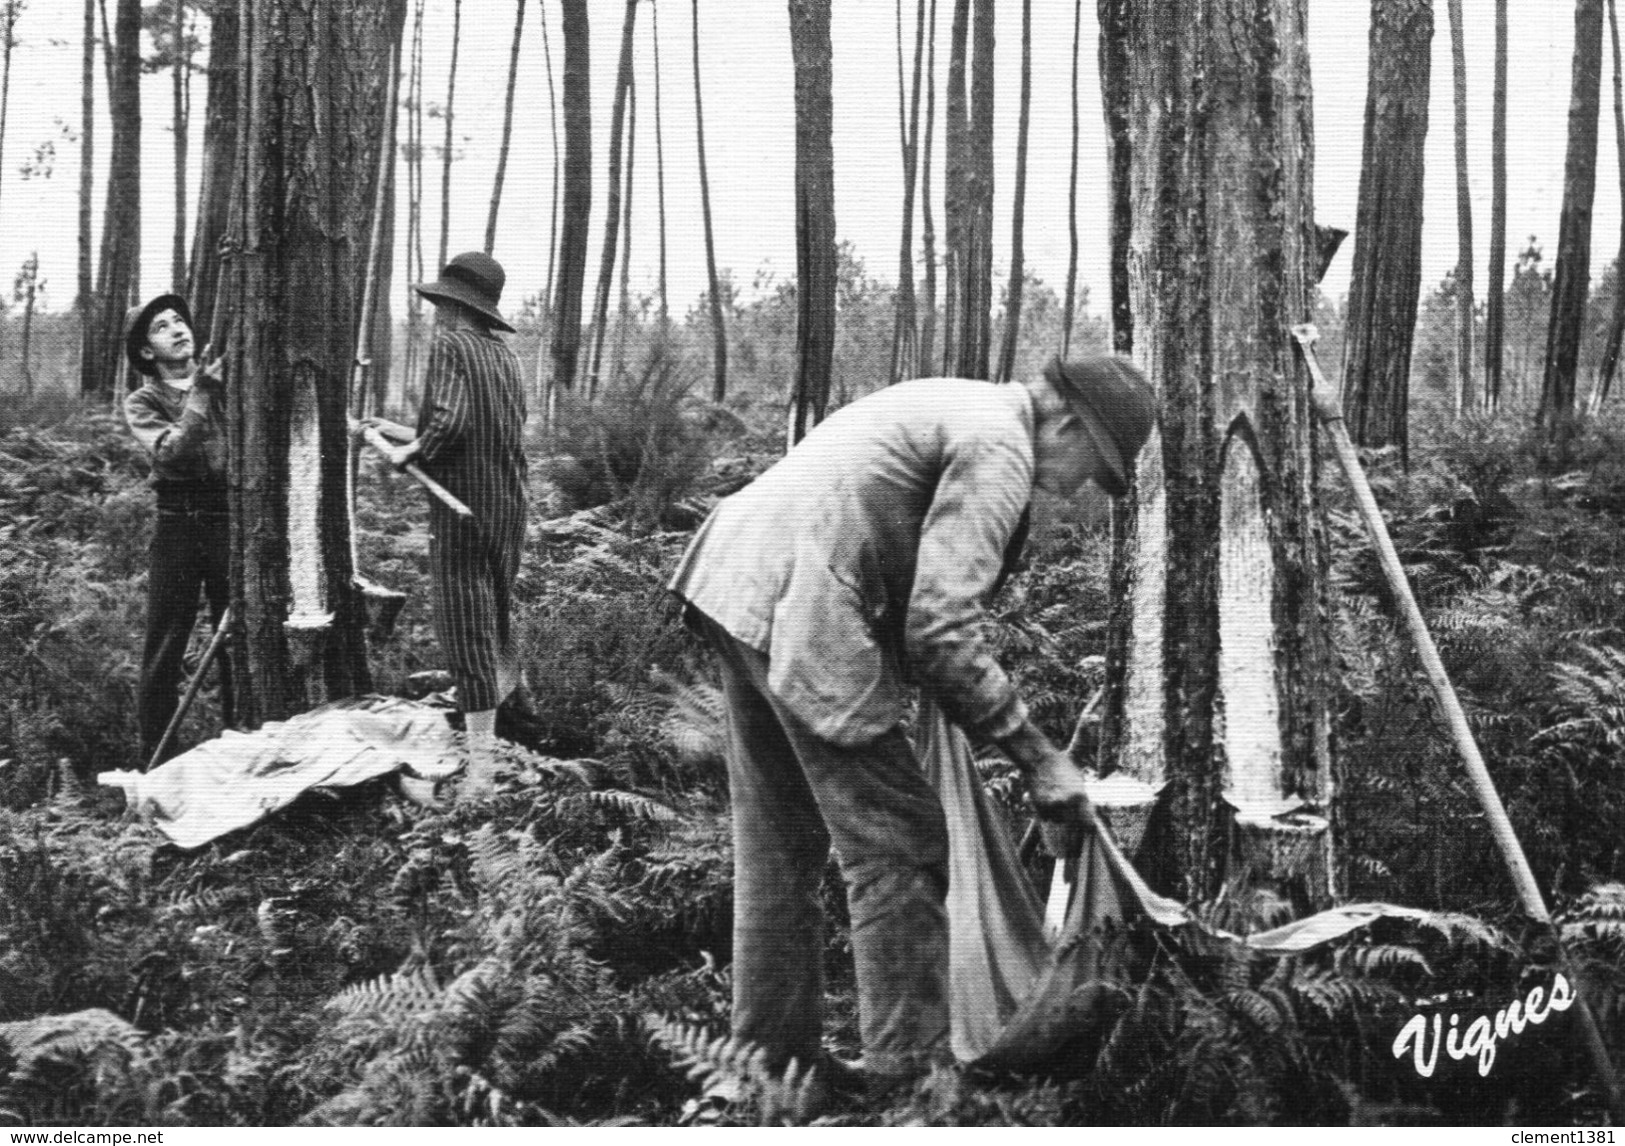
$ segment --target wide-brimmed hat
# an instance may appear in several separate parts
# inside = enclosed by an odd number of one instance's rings
[[[126,358],[135,370],[145,375],[156,376],[159,371],[156,362],[141,355],[140,351],[147,346],[148,328],[153,318],[164,310],[174,310],[190,328],[194,323],[187,300],[183,296],[166,292],[155,297],[143,305],[130,308],[126,314],[124,325],[124,339]]]
[[[1124,358],[1114,355],[1099,355],[1062,362],[1058,357],[1045,366],[1044,377],[1079,415],[1109,472],[1098,484],[1113,497],[1125,495],[1134,460],[1156,423],[1156,405],[1152,388],[1141,372]]]
[[[495,328],[512,333],[516,329],[504,320],[497,308],[505,281],[505,271],[495,259],[481,251],[470,251],[456,256],[447,263],[437,281],[414,284],[414,289],[431,300],[442,299],[460,303],[482,316]]]

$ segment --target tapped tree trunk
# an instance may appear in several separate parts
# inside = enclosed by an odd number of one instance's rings
[[[637,0],[628,0],[625,4],[619,65],[610,123],[608,181],[603,243],[591,325],[592,347],[587,389],[589,399],[595,394],[598,386],[610,296],[612,290],[621,210],[623,142],[627,100],[633,77],[632,52]]]
[[[590,35],[586,0],[560,0],[564,55],[563,98],[565,127],[564,188],[562,202],[562,224],[559,237],[557,285],[554,294],[553,346],[554,386],[566,392],[574,387],[581,339],[581,313],[592,190],[591,173]]]
[[[525,11],[525,0],[517,0],[515,24],[511,48],[509,70],[504,107],[503,125],[497,165],[485,234],[484,249],[488,255],[493,251],[499,210],[512,135],[514,99]]]
[[[1312,208],[1312,123],[1304,0],[1128,0],[1109,27],[1128,66],[1127,164],[1133,225],[1125,252],[1136,357],[1159,396],[1160,422],[1137,461],[1132,492],[1116,515],[1102,763],[1163,788],[1140,857],[1152,882],[1188,900],[1210,897],[1231,880],[1269,883],[1308,903],[1324,903],[1333,889],[1329,849],[1331,664],[1324,624],[1327,605],[1325,537],[1317,499],[1307,373],[1293,352],[1289,328],[1311,316],[1317,255]]]
[[[231,268],[228,294],[232,333],[228,357],[232,480],[234,613],[242,620],[238,712],[251,726],[288,716],[316,702],[355,694],[371,686],[363,635],[364,607],[354,581],[347,508],[348,388],[363,286],[383,124],[391,94],[386,77],[405,18],[405,0],[356,0],[340,10],[322,0],[246,0],[241,8],[241,80],[245,112],[239,133],[233,225],[239,257]]]
[[[701,80],[698,0],[692,0],[692,53],[695,99],[695,119],[699,177],[712,327],[713,357],[712,402],[721,403],[726,396],[727,380],[727,342],[724,307],[717,272],[704,133]]]
[[[1019,332],[1024,282],[1023,247],[1024,205],[1031,94],[1031,0],[1022,0],[1022,68],[1013,209],[1011,258],[1004,331],[996,379],[1001,382],[1009,382],[1013,376],[1016,345]]]
[[[1425,160],[1433,15],[1431,0],[1372,0],[1365,130],[1355,238],[1354,263],[1345,340],[1344,408],[1350,435],[1356,443],[1370,447],[1397,446],[1408,467],[1408,382],[1420,284]]]
[[[1492,100],[1492,193],[1489,254],[1487,267],[1485,351],[1484,405],[1489,412],[1498,411],[1502,398],[1507,210],[1507,140],[1508,24],[1507,0],[1495,0],[1494,86]]]
[[[111,142],[97,286],[97,319],[95,339],[82,365],[82,390],[106,401],[124,387],[115,384],[133,375],[123,359],[122,325],[126,309],[137,301],[139,288],[140,174],[140,0],[118,0],[115,16],[115,35],[111,49]]]
[[[94,338],[97,327],[97,310],[93,276],[93,213],[95,41],[95,0],[84,0],[81,60],[81,98],[80,165],[78,216],[78,284],[76,307],[80,322],[80,388],[82,394],[94,395],[101,387],[94,366]]]
[[[789,409],[788,444],[792,446],[825,416],[829,394],[834,347],[837,262],[834,198],[832,123],[832,54],[829,0],[789,0],[791,41],[795,78],[797,294],[797,373]]]
[[[1590,236],[1596,172],[1597,131],[1599,114],[1603,0],[1577,0],[1564,188],[1541,399],[1537,419],[1550,437],[1566,437],[1574,417],[1575,387],[1580,342],[1589,283]]]
[[[199,346],[212,341],[216,297],[222,277],[221,241],[226,237],[229,221],[233,166],[235,161],[238,102],[238,52],[239,20],[236,5],[229,4],[216,7],[210,25],[208,96],[203,144],[203,165],[186,291],[191,304]]]
[[[1472,219],[1467,152],[1467,98],[1463,19],[1460,0],[1448,0],[1452,45],[1455,124],[1455,149],[1457,204],[1458,260],[1455,275],[1457,311],[1457,380],[1455,388],[1455,410],[1458,415],[1473,412],[1478,406],[1474,377],[1474,332],[1475,318]]]

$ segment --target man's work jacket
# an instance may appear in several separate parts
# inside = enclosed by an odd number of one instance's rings
[[[983,637],[986,609],[1009,555],[1019,544],[1034,478],[1034,410],[1026,387],[957,379],[922,379],[894,385],[838,410],[754,483],[722,501],[697,533],[671,583],[671,590],[743,643],[770,656],[769,688],[817,735],[841,745],[859,744],[886,732],[901,720],[910,681],[929,690],[956,724],[996,738],[1016,730],[1027,711]]]

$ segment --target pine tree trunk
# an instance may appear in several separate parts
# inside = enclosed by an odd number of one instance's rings
[[[1551,436],[1565,437],[1574,417],[1576,372],[1589,283],[1590,236],[1596,172],[1597,131],[1599,114],[1603,0],[1577,0],[1567,150],[1558,252],[1556,258],[1546,360],[1538,420]]]
[[[835,305],[837,285],[837,247],[834,204],[832,118],[832,54],[829,0],[789,0],[791,42],[795,79],[797,294],[797,372],[789,410],[788,443],[792,446],[825,416],[829,394],[835,337]]]
[[[405,253],[407,282],[413,283],[425,280],[423,216],[425,141],[425,112],[423,90],[423,21],[425,0],[415,0],[407,102],[408,141],[406,150],[408,191],[408,221]],[[415,290],[407,290],[406,349],[401,388],[406,405],[415,406],[425,329],[424,302]]]
[[[111,143],[97,282],[97,332],[81,377],[94,381],[94,395],[107,401],[126,387],[117,384],[134,375],[125,364],[122,348],[122,325],[126,309],[136,301],[139,291],[140,169],[140,0],[118,0],[112,51]]]
[[[444,109],[444,138],[441,157],[441,223],[436,273],[446,265],[449,257],[450,183],[454,149],[454,105],[460,43],[462,0],[453,0],[453,27],[446,102]]]
[[[926,17],[926,0],[919,0],[916,21],[911,87],[906,112],[900,106],[900,115],[904,116],[902,149],[903,171],[903,210],[899,258],[899,274],[889,376],[891,382],[914,376],[918,368],[919,337],[913,266],[913,227],[918,167],[919,111]],[[902,40],[899,26],[899,55],[901,68]]]
[[[241,253],[231,271],[227,308],[232,318],[228,366],[232,460],[234,611],[242,621],[237,710],[251,726],[288,716],[322,700],[347,696],[371,687],[363,635],[364,609],[353,578],[346,495],[348,390],[374,202],[382,128],[391,94],[386,78],[405,17],[405,0],[356,0],[340,10],[322,0],[244,0],[242,17],[241,92],[246,111],[238,136],[235,245]]]
[[[1071,64],[1071,140],[1068,203],[1069,255],[1062,313],[1062,335],[1059,355],[1064,360],[1069,356],[1072,330],[1076,305],[1076,285],[1079,250],[1079,239],[1077,223],[1077,199],[1080,128],[1079,108],[1080,102],[1079,69],[1082,0],[1074,0],[1074,33]]]
[[[1133,491],[1116,516],[1103,761],[1164,789],[1140,858],[1153,882],[1185,899],[1204,899],[1244,872],[1307,903],[1325,902],[1332,882],[1326,819],[1300,819],[1298,834],[1272,816],[1302,799],[1329,818],[1331,668],[1326,637],[1326,551],[1316,489],[1308,379],[1286,332],[1311,316],[1317,249],[1312,207],[1312,116],[1303,0],[1198,0],[1173,7],[1158,0],[1129,0],[1122,21],[1102,24],[1125,42],[1102,47],[1128,61],[1131,243],[1127,261],[1136,357],[1160,396],[1160,424],[1138,460]]]
[[[1107,143],[1109,196],[1110,306],[1113,350],[1127,354],[1134,346],[1134,310],[1130,299],[1128,258],[1132,216],[1130,123],[1129,118],[1131,103],[1129,45],[1130,0],[1099,0],[1100,37],[1098,47],[1098,60]]]
[[[25,395],[32,396],[35,388],[31,357],[32,353],[32,328],[39,280],[38,275],[39,263],[37,250],[32,252],[24,265],[22,289],[24,306],[24,319],[20,345],[21,367]]]
[[[995,376],[999,382],[1009,382],[1013,376],[1016,346],[1019,332],[1024,284],[1024,208],[1031,93],[1031,0],[1022,0],[1022,67],[1012,222],[1011,258],[1004,329],[998,369]]]
[[[1448,0],[1452,45],[1455,124],[1455,148],[1457,207],[1458,253],[1455,277],[1457,312],[1457,373],[1455,408],[1457,414],[1474,412],[1479,406],[1474,379],[1475,354],[1474,349],[1475,307],[1474,292],[1472,214],[1468,175],[1466,70],[1461,0]]]
[[[666,197],[661,96],[661,73],[658,24],[658,5],[651,5],[651,40],[653,51],[655,145],[657,165],[656,175],[658,231],[658,322],[662,343],[669,332],[669,306]]]
[[[559,236],[557,285],[554,295],[553,347],[554,386],[566,392],[574,387],[581,340],[582,297],[586,267],[588,228],[592,197],[591,167],[590,34],[586,0],[560,0],[564,54],[563,99],[565,128],[564,183],[561,230]]]
[[[1505,269],[1507,214],[1507,99],[1508,39],[1507,0],[1495,0],[1495,56],[1492,104],[1492,191],[1489,253],[1487,266],[1484,401],[1486,410],[1493,412],[1500,408],[1502,396],[1503,353],[1505,313]]]
[[[1614,304],[1597,380],[1594,386],[1589,413],[1596,414],[1608,396],[1618,367],[1622,338],[1625,334],[1625,280],[1620,279],[1625,273],[1625,215],[1622,215],[1620,247],[1616,262]],[[1613,105],[1616,147],[1622,202],[1625,202],[1625,98],[1622,94],[1621,51],[1615,0],[1608,0],[1607,11],[1612,52]]]
[[[13,54],[16,42],[15,27],[21,13],[22,0],[0,0],[0,42],[0,77],[0,156],[2,156],[6,132],[9,108],[9,96]],[[0,158],[0,171],[3,171],[3,158]]]
[[[98,310],[93,278],[93,193],[95,113],[94,104],[95,60],[95,0],[84,0],[81,64],[81,119],[78,233],[78,284],[76,308],[80,321],[80,392],[86,395],[98,394],[103,385],[95,368],[94,347]]]
[[[960,290],[961,332],[958,342],[958,376],[985,379],[989,377],[992,305],[992,288],[994,59],[994,0],[975,0],[972,28],[973,50],[969,68],[971,87],[966,147],[965,218]]]
[[[550,139],[552,166],[550,225],[548,237],[548,260],[544,291],[538,317],[535,390],[542,400],[538,403],[543,426],[550,429],[555,423],[557,389],[553,371],[545,371],[545,360],[551,339],[556,267],[558,253],[561,169],[559,143],[558,106],[545,8],[539,11],[538,20],[541,32],[549,102]]]
[[[929,370],[936,359],[934,354],[937,325],[937,251],[931,181],[931,165],[935,112],[935,91],[934,44],[936,21],[936,0],[931,0],[927,34],[927,59],[925,79],[926,106],[921,164],[922,288],[919,302],[921,315],[918,369]]]
[[[623,376],[630,321],[630,269],[634,180],[637,97],[635,81],[628,89],[627,127],[625,143],[625,164],[620,251],[620,274],[616,318],[616,338],[609,374],[610,382],[618,381]]]
[[[185,0],[172,0],[173,10],[172,35],[173,39],[172,84],[173,119],[174,187],[175,202],[171,265],[171,290],[181,294],[186,288],[188,267],[186,254],[187,208],[186,180],[189,124],[186,103],[186,70],[191,63],[185,49]]]
[[[1397,446],[1408,466],[1408,382],[1420,284],[1425,159],[1433,27],[1432,0],[1372,0],[1364,144],[1355,235],[1354,263],[1344,345],[1344,412],[1353,441],[1369,447]]]
[[[942,360],[941,375],[952,375],[957,371],[960,358],[961,316],[968,206],[967,202],[968,124],[967,59],[971,0],[956,0],[950,35],[950,57],[945,90],[944,157],[944,218]]]
[[[623,141],[627,100],[633,77],[632,52],[637,0],[626,0],[619,63],[610,127],[606,211],[601,257],[591,325],[592,341],[587,391],[590,399],[597,391],[613,281],[621,212]]]
[[[512,134],[514,100],[525,11],[525,0],[517,0],[515,24],[512,41],[501,139],[485,235],[484,249],[488,255],[494,248],[498,216]]]
[[[239,17],[235,4],[217,6],[210,23],[209,80],[203,146],[202,178],[198,195],[195,226],[186,291],[191,303],[199,346],[212,341],[214,307],[222,276],[221,241],[226,237],[230,213],[230,199],[237,141]]]
[[[712,327],[713,359],[712,401],[718,403],[725,400],[727,388],[727,342],[724,305],[720,293],[719,277],[717,272],[705,142],[701,82],[699,20],[698,0],[692,0],[692,53],[695,99],[695,119],[699,177]]]

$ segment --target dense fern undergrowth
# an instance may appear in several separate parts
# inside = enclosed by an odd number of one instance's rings
[[[84,1014],[23,1054],[0,1050],[0,1124],[284,1125],[297,1124],[551,1125],[674,1122],[706,1083],[726,1075],[740,1086],[724,1122],[885,1124],[1158,1124],[1597,1123],[1605,1112],[1577,1043],[1553,1025],[1504,1044],[1488,1079],[1460,1061],[1423,1080],[1390,1050],[1399,1025],[1421,1005],[1485,1014],[1551,975],[1555,946],[1525,925],[1491,840],[1442,734],[1341,481],[1328,475],[1339,678],[1337,728],[1350,896],[1425,908],[1418,920],[1385,920],[1303,958],[1269,958],[1213,936],[1126,929],[1106,1022],[1043,1077],[944,1069],[883,1102],[820,1109],[802,1072],[767,1073],[755,1049],[729,1040],[730,846],[718,700],[703,653],[669,608],[661,584],[705,506],[772,460],[773,433],[749,434],[739,418],[692,401],[658,362],[595,411],[567,411],[565,431],[536,445],[536,517],[517,595],[525,664],[548,739],[546,755],[506,748],[506,778],[496,795],[435,810],[406,801],[385,782],[305,797],[291,809],[189,854],[130,816],[93,773],[135,766],[133,708],[150,508],[139,459],[117,421],[92,414],[8,430],[0,447],[0,1033],[53,1015]],[[1617,774],[1625,732],[1625,431],[1604,423],[1554,460],[1508,419],[1423,429],[1407,474],[1386,454],[1367,458],[1380,500],[1538,877],[1552,894],[1572,959],[1616,1058],[1625,1060],[1625,788]],[[998,602],[994,634],[1051,733],[1063,739],[1100,678],[1108,539],[1100,507],[1047,507],[1026,567]],[[358,517],[363,571],[413,599],[395,632],[372,647],[381,692],[438,665],[427,603],[424,513],[415,488],[367,462]],[[857,1053],[846,932],[830,936],[831,1049]],[[1284,902],[1234,891],[1197,909],[1218,927],[1244,932],[1284,922]],[[208,690],[183,732],[189,743],[212,734],[219,716]],[[1006,766],[988,762],[987,781],[1019,817],[1019,791]],[[845,910],[833,868],[825,898],[838,924]]]

